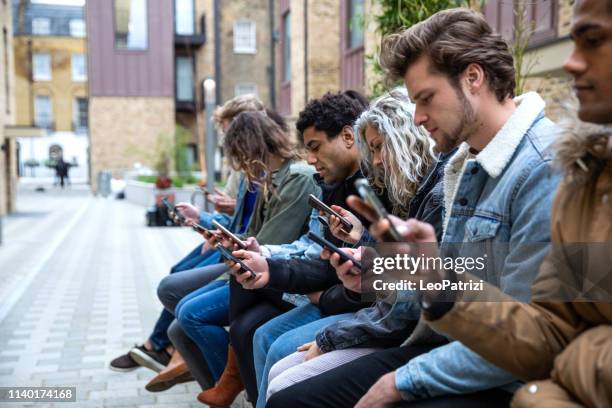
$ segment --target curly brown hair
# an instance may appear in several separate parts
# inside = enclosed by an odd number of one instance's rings
[[[512,55],[506,42],[500,35],[494,33],[482,15],[472,10],[463,7],[441,11],[403,31],[385,36],[381,43],[380,63],[387,75],[388,80],[395,81],[404,77],[409,67],[423,55],[427,55],[430,59],[431,69],[435,72],[447,75],[454,86],[458,86],[460,76],[470,64],[475,63],[481,66],[484,71],[489,86],[500,102],[509,97],[514,97],[515,81],[515,72]]]
[[[223,142],[223,148],[229,157],[231,166],[236,170],[244,172],[250,184],[263,187],[264,191],[271,190],[271,172],[269,166],[269,159],[274,156],[287,160],[299,158],[295,146],[291,141],[287,132],[282,130],[280,126],[267,116],[265,112],[251,111],[244,111],[234,118]]]

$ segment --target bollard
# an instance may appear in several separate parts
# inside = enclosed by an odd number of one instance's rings
[[[97,175],[97,193],[104,197],[108,197],[111,193],[111,173],[108,171],[99,171]]]

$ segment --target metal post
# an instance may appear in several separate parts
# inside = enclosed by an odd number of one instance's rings
[[[217,146],[216,145],[216,135],[212,117],[216,102],[216,91],[215,93],[216,84],[213,78],[208,78],[203,82],[204,92],[205,111],[206,131],[206,157],[207,179],[207,190],[210,194],[214,193],[215,181],[215,155]],[[209,203],[206,202],[206,211],[213,211],[209,207]]]

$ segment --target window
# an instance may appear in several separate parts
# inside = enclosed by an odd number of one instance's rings
[[[9,51],[8,36],[8,31],[5,26],[3,29],[3,58],[4,70],[5,100],[5,108],[6,114],[10,114],[11,110],[10,95],[9,60],[8,51]]]
[[[175,0],[175,33],[179,35],[193,35],[195,31],[195,23],[194,4],[194,0]]]
[[[33,79],[37,81],[47,81],[51,80],[52,76],[51,63],[51,58],[50,54],[46,53],[34,53],[33,56]]]
[[[235,84],[235,96],[239,96],[248,94],[252,94],[257,95],[257,86],[255,83],[245,82],[239,82]]]
[[[32,34],[37,35],[50,35],[51,31],[51,22],[49,18],[33,18],[32,21]]]
[[[35,96],[35,126],[42,128],[52,128],[53,117],[51,99],[49,96]]]
[[[72,80],[80,82],[87,80],[87,72],[86,59],[84,54],[72,54]]]
[[[234,22],[233,32],[234,36],[234,53],[247,53],[252,54],[256,53],[256,23],[251,20],[241,19]]]
[[[75,98],[73,108],[73,119],[75,132],[80,133],[86,132],[88,127],[88,98]]]
[[[147,49],[148,43],[147,0],[114,0],[115,39],[115,46],[120,49],[137,50]]]
[[[84,20],[80,19],[71,19],[69,23],[70,33],[71,36],[76,37],[82,38],[85,37],[86,33],[85,23]]]
[[[283,39],[282,48],[282,61],[283,65],[282,80],[284,82],[290,81],[291,77],[291,37],[290,32],[291,28],[290,21],[290,12],[288,12],[283,15],[282,20]]]
[[[193,57],[176,57],[176,99],[179,101],[187,101],[189,102],[194,101],[194,85],[193,62]]]
[[[347,39],[348,41],[347,48],[351,49],[363,45],[364,39],[364,0],[348,0],[348,34]]]

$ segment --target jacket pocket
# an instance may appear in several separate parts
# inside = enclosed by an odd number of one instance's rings
[[[492,240],[496,236],[501,224],[500,221],[488,218],[476,217],[472,217],[466,224],[466,240],[469,242],[478,242],[488,240]]]

